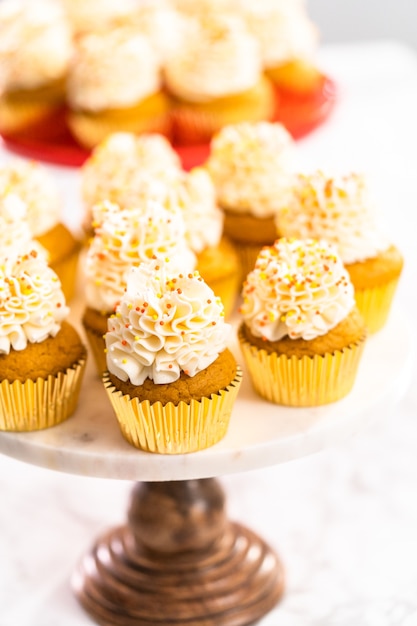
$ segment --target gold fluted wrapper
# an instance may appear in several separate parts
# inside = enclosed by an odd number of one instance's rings
[[[238,367],[234,380],[226,387],[210,397],[204,397],[199,400],[193,400],[188,404],[181,401],[177,406],[170,402],[163,406],[160,401],[152,404],[148,401],[142,401],[123,394],[114,387],[109,378],[106,371],[103,376],[103,382],[119,423],[122,434],[130,444],[144,451],[165,454],[179,454],[193,452],[207,448],[217,443],[226,435],[234,403],[238,393],[242,378],[242,370]]]
[[[399,279],[392,280],[384,285],[373,287],[366,289],[355,289],[355,296],[356,304],[361,314],[370,333],[374,333],[383,328],[387,320]]]
[[[257,258],[260,252],[265,244],[256,243],[252,244],[246,243],[240,243],[236,245],[237,251],[239,256],[242,274],[242,281],[246,280],[247,275],[254,269]]]
[[[59,278],[61,283],[61,287],[67,302],[71,300],[74,297],[75,293],[77,274],[78,262],[79,255],[82,245],[77,242],[74,246],[72,251],[62,259],[58,259],[50,263],[50,267],[55,271]]]
[[[255,390],[258,394],[271,402],[282,405],[297,407],[307,407],[324,405],[341,399],[349,393],[353,386],[365,341],[365,337],[357,343],[350,345],[341,351],[336,351],[323,355],[305,356],[301,357],[281,355],[270,353],[251,344],[245,339],[241,327],[238,332],[238,336],[242,352]]]
[[[230,275],[206,281],[213,291],[216,296],[220,297],[224,307],[225,318],[229,318],[233,312],[241,283],[240,273],[230,274]]]
[[[103,335],[97,332],[92,329],[87,325],[83,323],[84,328],[86,337],[91,351],[92,352],[98,375],[101,376],[107,368],[105,348],[106,348],[105,340]]]
[[[39,378],[35,381],[29,379],[23,383],[17,380],[11,382],[3,379],[0,384],[0,431],[26,432],[44,429],[57,425],[70,417],[75,410],[78,402],[86,362],[83,358],[71,368],[54,376],[50,375],[47,379]]]

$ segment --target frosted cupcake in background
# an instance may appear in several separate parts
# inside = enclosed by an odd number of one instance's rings
[[[38,242],[34,241],[27,219],[27,213],[26,206],[22,200],[16,195],[12,193],[6,194],[5,192],[0,199],[0,258],[4,260],[14,258],[28,253],[34,251],[48,260],[48,252]]]
[[[134,206],[143,196],[142,190],[144,177],[151,174],[160,179],[175,180],[181,170],[181,163],[178,155],[164,135],[156,134],[144,134],[137,136],[132,133],[117,132],[110,135],[96,146],[91,155],[81,167],[81,193],[85,212],[84,227],[87,232],[91,232],[92,206],[107,199],[123,207]]]
[[[134,446],[146,451],[166,454],[187,453],[203,449],[215,444],[225,436],[241,380],[241,371],[227,346],[231,328],[224,320],[222,305],[197,272],[180,275],[170,269],[170,262],[153,261],[132,269],[127,280],[127,288],[114,316],[109,319],[106,337],[108,371],[102,377],[124,437]]]
[[[87,1],[83,0],[61,0],[68,22],[75,37],[77,38],[89,33],[107,31],[128,24],[131,17],[137,6],[136,0],[102,0]]]
[[[27,254],[0,261],[0,429],[8,431],[28,431],[46,428],[60,423],[71,415],[76,407],[85,366],[86,350],[74,328],[65,320],[69,312],[57,275],[47,264],[46,260],[34,250]]]
[[[103,336],[107,329],[107,318],[113,313],[125,290],[127,273],[132,266],[137,266],[154,258],[170,258],[172,266],[178,272],[189,272],[194,270],[196,262],[195,256],[186,244],[184,220],[180,212],[169,211],[155,202],[149,201],[140,207],[124,209],[113,203],[105,202],[93,208],[95,234],[90,244],[85,261],[84,278],[86,305],[82,320],[90,346],[94,356],[98,372],[101,374],[105,368],[105,361]]]
[[[67,95],[69,110],[67,121],[70,129],[75,138],[82,146],[91,149],[113,132],[124,131],[136,133],[153,132],[168,134],[170,129],[169,102],[162,89],[161,67],[160,62],[148,39],[128,26],[104,32],[86,35],[78,40],[75,55],[69,71]]]
[[[321,87],[323,79],[322,75],[315,65],[315,58],[318,45],[318,29],[309,17],[303,0],[258,0],[254,3],[250,0],[241,0],[241,11],[249,30],[259,43],[261,51],[262,62],[267,76],[278,88],[294,92],[299,95],[311,93]]]
[[[26,206],[26,217],[32,236],[48,253],[48,263],[54,271],[58,274],[65,296],[68,301],[73,297],[75,291],[79,252],[82,245],[62,221],[62,202],[55,181],[44,166],[34,161],[15,160],[7,164],[0,166],[0,204],[4,197],[11,193],[19,197]]]
[[[257,256],[262,246],[272,244],[276,238],[275,216],[280,207],[286,204],[292,183],[292,173],[294,157],[294,142],[284,127],[280,123],[260,122],[256,123],[243,123],[227,126],[218,132],[211,142],[210,153],[206,166],[215,185],[218,202],[225,215],[224,233],[234,243],[239,254],[243,278],[253,267]]]
[[[65,102],[65,85],[67,74],[73,51],[72,35],[64,14],[56,2],[45,0],[34,2],[27,2],[16,0],[3,0],[0,4],[0,132],[6,135],[20,133],[50,137],[63,129],[63,106]]]
[[[247,30],[244,22],[237,17],[220,14],[209,13],[203,19],[194,21],[194,26],[190,31],[179,52],[168,59],[164,67],[164,75],[167,89],[172,97],[173,134],[175,142],[189,144],[208,142],[214,133],[225,125],[245,120],[255,121],[272,119],[275,112],[275,101],[271,84],[262,74],[261,58],[257,42]]]
[[[354,287],[356,302],[370,332],[376,332],[384,326],[387,320],[403,265],[403,257],[398,249],[380,229],[377,213],[364,176],[354,173],[330,177],[319,170],[309,175],[298,175],[289,203],[277,215],[277,232],[279,236],[303,238],[322,238],[336,246],[339,254],[349,274]]]
[[[346,270],[335,248],[323,241],[280,238],[272,246],[263,248],[259,255],[254,269],[248,275],[242,291],[243,301],[241,312],[243,320],[238,332],[239,341],[254,388],[259,395],[272,402],[290,406],[316,406],[339,400],[348,394],[353,386],[366,337],[366,326],[355,305],[354,290]]]

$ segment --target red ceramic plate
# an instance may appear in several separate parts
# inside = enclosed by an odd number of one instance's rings
[[[294,138],[299,139],[310,133],[324,122],[330,114],[336,101],[336,89],[334,81],[324,76],[320,89],[311,94],[302,95],[287,91],[277,90],[277,112],[276,121],[282,122]],[[63,130],[49,137],[39,137],[23,135],[15,136],[3,136],[3,140],[7,148],[14,153],[39,161],[68,166],[81,166],[88,157],[90,153],[78,145],[67,130]],[[183,167],[187,170],[204,162],[209,152],[209,144],[202,145],[182,146],[178,145],[174,146],[182,161]]]

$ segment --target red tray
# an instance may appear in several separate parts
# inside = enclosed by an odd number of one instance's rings
[[[278,103],[276,121],[282,122],[294,138],[299,139],[310,133],[324,122],[330,114],[336,101],[336,89],[334,81],[328,77],[324,77],[321,88],[314,93],[303,96],[287,91],[277,90],[277,99]],[[32,137],[24,135],[2,135],[5,146],[11,151],[22,156],[53,164],[78,167],[82,165],[91,153],[79,146],[64,127],[61,132],[48,138],[42,137]],[[204,162],[209,154],[209,144],[202,144],[189,146],[173,145],[181,159],[183,167],[187,170]]]

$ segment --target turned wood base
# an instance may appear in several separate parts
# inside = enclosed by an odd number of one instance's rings
[[[161,483],[138,483],[133,490],[127,524],[104,534],[82,560],[73,577],[73,588],[81,604],[97,623],[108,626],[245,626],[253,624],[273,608],[283,593],[284,579],[282,566],[272,549],[253,532],[239,524],[228,521],[225,515],[223,490],[215,479],[206,479]]]

